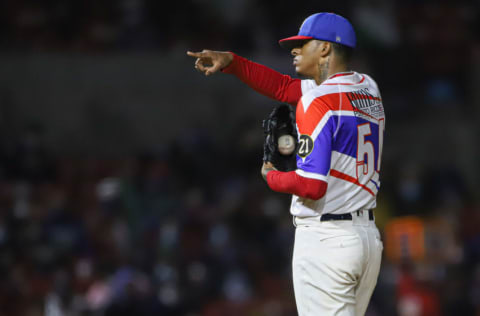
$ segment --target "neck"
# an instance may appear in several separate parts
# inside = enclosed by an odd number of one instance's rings
[[[321,65],[319,65],[319,69],[318,74],[314,79],[317,85],[319,85],[328,78],[333,75],[337,73],[344,72],[348,71],[347,65],[343,64],[338,64],[334,62],[330,62],[330,59],[327,59],[325,63]]]

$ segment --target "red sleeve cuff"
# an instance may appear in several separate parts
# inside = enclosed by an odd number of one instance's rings
[[[320,180],[307,178],[300,176],[294,171],[289,172],[271,171],[266,175],[267,183],[272,190],[277,192],[293,194],[302,197],[314,200],[317,200],[321,198],[325,195],[327,188],[327,182]]]
[[[267,184],[268,184],[271,189],[272,187],[273,181],[274,183],[273,177],[281,173],[280,171],[272,170],[274,171],[269,171],[267,174],[266,178],[267,180]]]

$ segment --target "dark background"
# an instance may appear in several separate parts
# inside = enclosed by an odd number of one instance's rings
[[[221,74],[206,78],[193,69],[194,60],[184,53],[206,49],[232,51],[292,76],[291,56],[277,45],[278,39],[296,34],[304,18],[318,11],[336,12],[352,20],[359,42],[351,68],[371,75],[380,86],[387,117],[380,191],[375,215],[387,249],[400,249],[401,258],[385,254],[381,273],[367,315],[480,315],[480,259],[479,148],[480,91],[478,87],[480,69],[479,14],[478,1],[371,0],[343,1],[200,0],[190,1],[123,0],[3,0],[0,9],[0,316],[127,315],[296,315],[291,276],[291,260],[294,232],[289,213],[289,196],[270,191],[260,176],[263,137],[261,123],[276,102],[253,92],[233,76]],[[421,221],[425,238],[418,240],[406,229],[398,239],[385,239],[393,222],[407,218]],[[412,245],[420,245],[424,250],[418,257],[413,254]]]

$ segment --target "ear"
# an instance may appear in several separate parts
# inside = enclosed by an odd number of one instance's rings
[[[331,50],[332,50],[332,46],[330,42],[325,41],[321,41],[321,43],[319,47],[320,51],[320,53],[321,57],[325,57],[330,54]]]

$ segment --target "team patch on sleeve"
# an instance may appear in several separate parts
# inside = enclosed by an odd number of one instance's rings
[[[313,140],[310,135],[305,134],[301,134],[299,138],[298,148],[297,153],[301,158],[304,158],[308,156],[313,150],[314,144]]]

